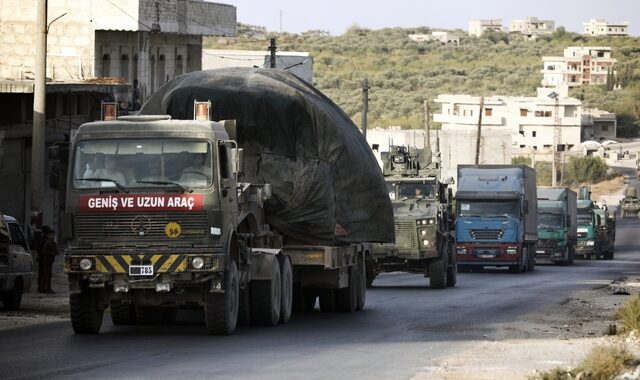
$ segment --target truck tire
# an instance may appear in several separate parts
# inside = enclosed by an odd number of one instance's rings
[[[126,303],[112,301],[109,306],[112,323],[115,325],[133,325],[137,323],[136,315],[135,306],[131,304],[124,304]]]
[[[234,333],[237,325],[239,304],[239,280],[237,266],[235,262],[231,261],[227,270],[225,280],[225,293],[219,293],[210,292],[207,285],[205,289],[205,303],[204,307],[206,328],[209,334],[216,335],[230,335]]]
[[[247,289],[240,289],[239,297],[238,320],[238,325],[247,326],[251,324],[250,305],[250,292],[247,286]]]
[[[288,322],[290,320],[292,312],[293,288],[293,281],[291,261],[287,255],[277,255],[281,277],[281,306],[279,322],[283,324]]]
[[[567,265],[574,265],[575,255],[575,246],[571,245],[569,249],[569,261]]]
[[[264,326],[273,326],[277,325],[280,319],[281,305],[281,276],[278,262],[275,258],[272,262],[271,275],[271,280],[258,280],[252,281],[250,285],[251,293],[251,320],[253,324]]]
[[[358,303],[358,285],[359,281],[357,273],[358,271],[356,265],[351,265],[348,270],[348,287],[336,290],[336,308],[338,312],[347,313],[351,313],[355,311],[357,307]]]
[[[371,288],[374,280],[376,276],[376,273],[373,260],[370,255],[367,255],[365,259],[366,275],[366,286],[367,288]]]
[[[529,246],[526,248],[527,256],[526,271],[534,271],[535,267],[535,249],[531,249],[533,248]]]
[[[100,330],[103,320],[104,310],[98,309],[96,302],[96,293],[95,289],[83,287],[79,293],[70,293],[70,313],[73,330],[77,334],[97,334]]]
[[[6,292],[2,296],[2,300],[4,309],[9,310],[17,310],[21,303],[24,287],[22,278],[19,277],[15,279],[12,289]]]
[[[358,276],[357,275],[358,290],[357,305],[356,310],[360,311],[364,309],[366,301],[366,290],[367,286],[366,271],[366,267],[365,260],[360,255],[357,260]]]
[[[442,251],[439,259],[428,264],[428,274],[430,283],[430,287],[436,289],[444,289],[447,285],[448,260],[447,258],[446,247],[441,246],[440,250]],[[445,242],[440,244],[446,244]]]
[[[451,242],[447,242],[447,248],[448,246],[447,252],[449,263],[447,270],[447,286],[454,287],[457,282],[457,274],[458,270],[457,265],[456,254],[453,252]]]

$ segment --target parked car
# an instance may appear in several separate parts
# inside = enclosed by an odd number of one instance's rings
[[[23,293],[29,291],[31,287],[33,264],[32,254],[28,244],[26,236],[15,218],[0,213],[0,295],[4,308],[12,310],[19,308],[22,298]]]

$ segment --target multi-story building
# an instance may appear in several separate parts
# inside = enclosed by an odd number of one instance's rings
[[[581,116],[582,132],[582,141],[591,140],[601,142],[607,140],[615,139],[617,134],[617,121],[615,113],[612,113],[598,109],[584,109]]]
[[[609,73],[613,71],[613,67],[616,61],[611,55],[612,49],[609,47],[567,47],[564,51],[564,57],[547,56],[542,58],[543,62],[543,67],[541,71],[543,75],[542,86],[548,86],[567,85],[571,87],[579,86],[585,84],[606,84]]]
[[[478,19],[474,20],[470,20],[468,23],[468,35],[473,36],[480,37],[486,31],[503,31],[502,20],[500,19],[493,19],[481,20]]]
[[[493,96],[484,98],[484,105],[482,109],[482,133],[490,131],[501,131],[511,136],[511,143],[513,148],[528,148],[536,150],[540,150],[553,147],[556,123],[560,133],[558,150],[567,150],[580,143],[581,109],[581,103],[578,99],[567,97],[568,87],[562,88],[539,88],[536,97]],[[480,96],[440,94],[434,101],[441,104],[441,113],[434,115],[434,121],[442,123],[442,131],[470,132],[477,131],[480,108]],[[557,101],[551,96],[553,91],[557,96]]]
[[[628,30],[629,22],[611,23],[601,19],[592,19],[583,23],[583,34],[593,36],[629,36]]]
[[[202,60],[202,70],[230,67],[270,67],[270,54],[266,51],[229,50],[211,49],[203,49]],[[297,52],[277,51],[275,64],[276,68],[286,70],[296,75],[307,82],[313,85],[313,57],[307,52]]]
[[[72,129],[85,122],[100,119],[102,101],[117,101],[124,108],[134,108],[133,99],[141,103],[170,78],[183,73],[201,69],[202,35],[234,35],[236,28],[236,7],[199,0],[166,0],[160,1],[138,0],[94,0],[88,1],[48,0],[46,115],[45,144],[68,141]],[[0,0],[0,39],[3,44],[0,53],[0,100],[4,106],[0,120],[0,181],[3,185],[0,194],[0,211],[13,215],[24,221],[29,209],[29,163],[33,108],[33,97],[37,27],[36,22],[36,1]],[[44,188],[44,223],[52,224],[53,193]]]
[[[537,36],[544,35],[549,35],[554,32],[555,28],[555,24],[553,20],[540,20],[536,17],[528,17],[524,19],[517,19],[510,21],[509,32],[518,32],[527,38],[535,39]]]

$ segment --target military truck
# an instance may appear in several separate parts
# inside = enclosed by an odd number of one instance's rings
[[[343,140],[319,140],[316,144],[330,147],[348,143],[366,153],[367,143],[345,115],[338,113],[304,130],[291,131],[289,123],[299,128],[301,119],[312,120],[306,112],[334,109],[333,103],[311,104],[308,91],[279,91],[288,81],[304,89],[302,82],[291,74],[248,69],[206,73],[190,73],[168,83],[143,106],[140,115],[84,124],[76,130],[67,155],[63,145],[50,150],[53,165],[51,185],[66,192],[59,239],[64,250],[65,268],[69,278],[71,323],[75,333],[99,333],[105,309],[109,308],[113,324],[157,324],[173,321],[178,307],[203,307],[207,332],[214,334],[233,334],[238,323],[272,326],[289,321],[293,309],[313,310],[319,297],[321,312],[351,312],[364,309],[366,284],[364,258],[372,245],[362,237],[384,236],[382,242],[393,237],[392,220],[382,217],[393,212],[375,158],[345,150],[331,159],[347,159],[367,180],[362,183],[348,173],[321,174],[330,168],[318,160],[305,160],[303,147],[295,145],[301,131],[324,131],[324,137],[341,133]],[[242,128],[255,127],[257,121],[280,129],[263,132],[267,142],[283,143],[276,133],[286,133],[301,157],[281,157],[273,146],[265,155],[255,154],[258,141],[247,142]],[[216,109],[209,100],[191,102],[191,119],[152,114],[160,101],[190,103],[192,96],[211,96],[220,106]],[[232,78],[230,86],[236,90],[238,82],[246,82],[243,96],[205,93],[205,88],[219,90],[222,86],[213,82],[221,77]],[[352,201],[350,210],[335,202],[352,195],[343,188],[367,188],[357,195],[371,207],[359,207],[358,200]],[[242,127],[234,121],[211,122],[212,115],[231,110],[244,118]],[[364,230],[355,218],[380,219],[370,230]],[[299,207],[288,201],[284,210],[279,204],[293,188]],[[290,119],[264,120],[259,118],[287,110]],[[253,101],[268,91],[254,86],[256,80],[274,90],[261,102]],[[191,87],[182,86],[191,81],[199,85],[199,94],[190,94]],[[325,189],[313,185],[314,180],[342,181],[328,183]],[[282,217],[293,207],[296,223]],[[314,91],[311,100],[319,99]]]
[[[456,195],[456,249],[458,266],[463,270],[481,270],[485,266],[508,267],[512,273],[517,273],[534,270],[535,262],[536,244],[538,240],[536,174],[534,169],[524,165],[458,165],[458,187]]]
[[[33,272],[33,261],[31,251],[28,244],[26,236],[16,219],[0,212],[0,299],[5,309],[12,310],[18,309],[21,303],[23,294],[30,291]]]
[[[401,271],[424,274],[429,280],[431,287],[439,289],[456,285],[457,269],[454,250],[452,194],[449,184],[453,183],[453,179],[441,182],[439,178],[439,163],[433,159],[427,142],[424,149],[408,148],[404,146],[390,146],[389,152],[382,153],[383,173],[394,209],[395,243],[373,244],[373,277],[370,273],[368,280],[370,285],[377,273],[384,272]]]
[[[640,218],[640,201],[637,197],[637,192],[635,186],[626,186],[624,193],[624,198],[620,200],[619,204],[620,212],[620,217],[623,218],[627,216],[632,216]]]
[[[577,233],[578,239],[576,249],[577,257],[594,260],[597,259],[613,259],[614,255],[615,237],[615,229],[616,225],[615,216],[611,216],[607,210],[598,206],[595,202],[590,199],[591,192],[587,187],[583,186],[578,190],[579,197],[577,204],[577,216],[578,224]]]
[[[575,251],[577,240],[577,196],[576,192],[568,188],[560,188],[538,187],[537,191],[538,197],[538,242],[536,245],[536,260],[541,259],[547,259],[555,263],[563,265],[572,265],[574,261]]]

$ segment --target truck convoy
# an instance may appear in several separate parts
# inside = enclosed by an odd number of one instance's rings
[[[453,200],[451,190],[448,186],[453,180],[441,182],[439,178],[440,171],[439,162],[433,160],[427,139],[424,149],[410,148],[403,146],[390,146],[389,152],[382,153],[383,171],[394,210],[395,236],[395,243],[373,244],[373,276],[369,276],[369,283],[373,282],[373,277],[380,272],[402,271],[423,274],[428,277],[432,288],[440,289],[449,286],[455,286],[457,277],[456,257],[454,251]]]
[[[538,239],[537,220],[537,198],[535,169],[522,165],[459,165],[456,199],[456,251],[459,270],[481,269],[485,266],[507,266],[511,272],[516,273],[533,270],[535,265],[536,243]]]
[[[576,244],[577,244],[577,196],[576,192],[568,188],[556,188],[538,187],[537,191],[538,195],[538,242],[536,246],[536,260],[541,259],[547,259],[555,263],[563,265],[572,265],[574,260]]]
[[[590,198],[590,191],[587,187],[583,186],[578,190],[577,213],[578,224],[577,233],[578,239],[576,249],[577,257],[594,260],[597,259],[613,259],[614,254],[615,236],[615,217],[610,216],[608,210],[601,208],[594,202]]]
[[[70,286],[71,324],[76,333],[99,333],[105,309],[110,308],[113,324],[143,324],[168,322],[175,317],[177,307],[201,306],[204,310],[206,329],[211,334],[233,334],[237,324],[275,325],[289,321],[292,309],[313,310],[319,296],[321,312],[352,312],[365,307],[365,255],[370,255],[371,243],[393,241],[392,209],[378,165],[359,131],[336,105],[297,77],[279,70],[245,69],[226,69],[185,74],[167,83],[141,108],[140,115],[84,124],[75,132],[68,156],[61,147],[50,152],[56,168],[51,183],[66,190],[61,239]],[[61,178],[68,161],[66,182]]]

